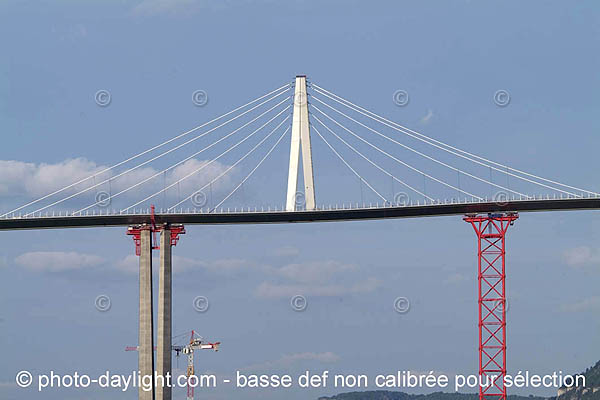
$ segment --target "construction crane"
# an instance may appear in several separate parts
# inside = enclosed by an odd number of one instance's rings
[[[220,342],[207,342],[192,329],[189,342],[184,345],[172,345],[172,350],[176,353],[176,357],[178,357],[182,354],[187,355],[187,369],[186,373],[187,381],[187,400],[193,400],[194,396],[194,385],[190,385],[190,377],[194,375],[195,372],[194,367],[194,350],[212,350],[217,351],[219,350]],[[127,346],[124,351],[138,351],[138,346]],[[153,349],[156,350],[156,345]],[[182,336],[183,334],[176,336]]]
[[[218,351],[220,342],[215,342],[213,343],[207,342],[192,329],[189,343],[182,346],[173,345],[173,349],[176,353],[176,356],[179,357],[180,353],[186,354],[188,359],[186,377],[187,375],[187,400],[193,400],[194,396],[194,386],[190,385],[190,377],[194,375],[194,350],[211,350]]]

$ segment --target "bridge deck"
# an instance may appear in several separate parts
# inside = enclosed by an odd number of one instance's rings
[[[354,220],[440,216],[509,211],[524,212],[566,210],[600,210],[600,198],[572,198],[570,199],[521,200],[512,200],[504,203],[486,202],[399,206],[321,210],[311,211],[263,211],[200,213],[156,213],[156,223],[187,224],[246,224],[345,221]],[[110,214],[107,215],[19,217],[0,219],[0,230],[89,227],[108,226],[124,226],[149,223],[150,214]]]

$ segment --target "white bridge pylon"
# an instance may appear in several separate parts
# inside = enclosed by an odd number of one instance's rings
[[[304,203],[306,210],[315,210],[315,199],[314,182],[308,111],[308,104],[306,80],[306,76],[296,76],[295,86],[293,116],[289,168],[286,207],[286,211],[296,211],[299,205]],[[298,192],[299,157],[300,149],[302,150],[302,161],[304,181],[304,192]],[[301,201],[302,196],[304,197],[304,201]]]

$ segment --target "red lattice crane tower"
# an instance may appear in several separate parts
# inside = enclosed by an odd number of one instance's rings
[[[479,400],[506,400],[507,395],[504,380],[506,373],[506,320],[505,261],[505,236],[508,229],[518,217],[518,213],[498,213],[500,214],[474,215],[468,215],[463,219],[472,225],[478,238],[478,293],[479,315],[479,374],[481,381],[479,392]]]

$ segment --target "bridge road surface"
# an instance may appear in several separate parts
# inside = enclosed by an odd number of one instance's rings
[[[157,213],[155,217],[158,224],[233,224],[292,223],[342,221],[369,219],[404,218],[508,212],[562,211],[567,210],[600,210],[600,197],[594,198],[582,198],[534,200],[512,200],[504,202],[484,202],[399,206],[364,208],[334,209],[307,211],[267,211],[184,213]],[[110,214],[107,215],[16,217],[0,219],[0,231],[8,230],[95,227],[126,226],[150,223],[150,214]]]

